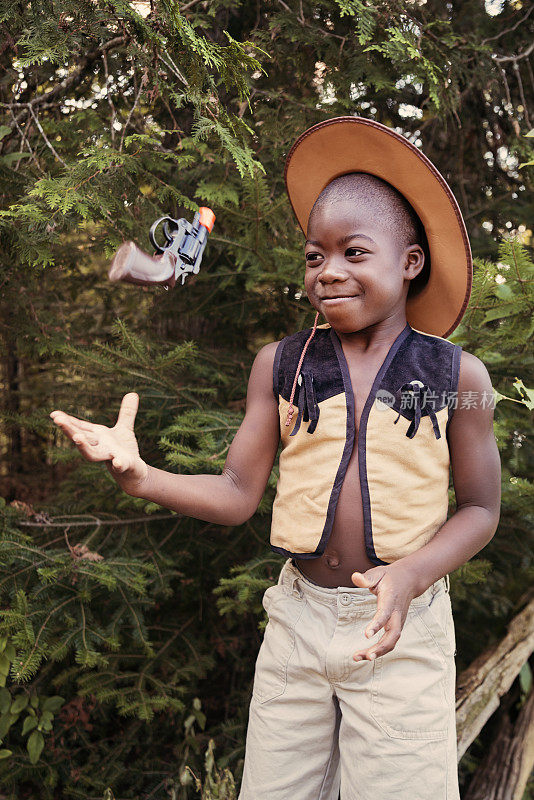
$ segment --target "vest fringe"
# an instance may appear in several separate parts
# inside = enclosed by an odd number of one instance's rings
[[[316,396],[313,374],[309,372],[301,371],[298,377],[298,413],[294,428],[289,436],[294,436],[298,433],[302,421],[309,421],[307,432],[311,434],[315,431],[319,419],[320,411]]]
[[[426,410],[431,420],[435,437],[436,439],[440,439],[441,435],[435,412],[431,407],[426,405],[426,393],[431,391],[428,386],[419,382],[416,384],[410,382],[402,385],[400,389],[401,396],[406,391],[413,393],[413,403],[414,415],[406,432],[407,438],[413,438],[417,432],[420,422],[422,410]],[[395,425],[401,416],[400,410],[397,417],[394,421]]]

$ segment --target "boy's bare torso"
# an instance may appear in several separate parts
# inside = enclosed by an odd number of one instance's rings
[[[387,354],[389,343],[378,352],[364,357],[351,353],[344,347],[344,353],[348,364],[355,403],[355,434],[353,448],[337,503],[332,530],[324,552],[319,558],[294,559],[303,573],[317,583],[330,587],[355,587],[350,577],[354,571],[364,572],[368,569],[376,566],[368,557],[365,550],[362,500],[361,496],[357,445],[361,414],[377,373]]]

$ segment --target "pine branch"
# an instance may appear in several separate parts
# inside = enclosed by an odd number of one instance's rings
[[[83,527],[122,526],[140,523],[155,522],[162,520],[178,518],[184,516],[177,513],[172,513],[174,514],[145,516],[126,518],[122,518],[114,520],[104,520],[96,517],[86,522],[71,521],[77,519],[79,515],[71,515],[66,522],[56,522],[54,517],[42,522],[28,522],[22,521],[18,523],[21,527],[44,528],[64,527],[69,528]]]
[[[37,95],[25,105],[34,109],[44,104],[50,105],[80,84],[85,77],[93,63],[106,54],[115,48],[128,43],[129,39],[128,35],[121,35],[109,40],[94,50],[87,53],[81,58],[77,67],[70,75],[66,77],[47,92],[41,95]],[[22,113],[14,120],[13,124],[19,123],[22,119],[23,115]]]

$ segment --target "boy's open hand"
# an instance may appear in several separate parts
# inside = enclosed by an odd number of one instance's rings
[[[76,445],[85,459],[92,462],[105,461],[108,469],[121,488],[128,493],[141,484],[148,476],[148,466],[140,457],[137,441],[134,432],[134,423],[140,397],[132,391],[123,396],[116,424],[111,428],[77,418],[59,410],[49,413],[52,419],[69,437]]]
[[[412,575],[404,568],[399,565],[389,565],[370,568],[363,573],[354,572],[351,577],[353,582],[357,587],[368,588],[377,596],[377,610],[373,618],[365,630],[365,634],[369,637],[373,636],[381,627],[385,632],[377,642],[366,650],[360,650],[353,655],[353,659],[357,661],[365,659],[371,660],[392,650],[399,638],[407,616],[409,606],[415,591]]]

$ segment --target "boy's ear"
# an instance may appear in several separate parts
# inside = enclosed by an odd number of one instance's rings
[[[422,270],[425,264],[425,257],[424,252],[421,246],[416,244],[407,247],[404,252],[403,257],[403,262],[404,278],[408,280],[413,280]]]

